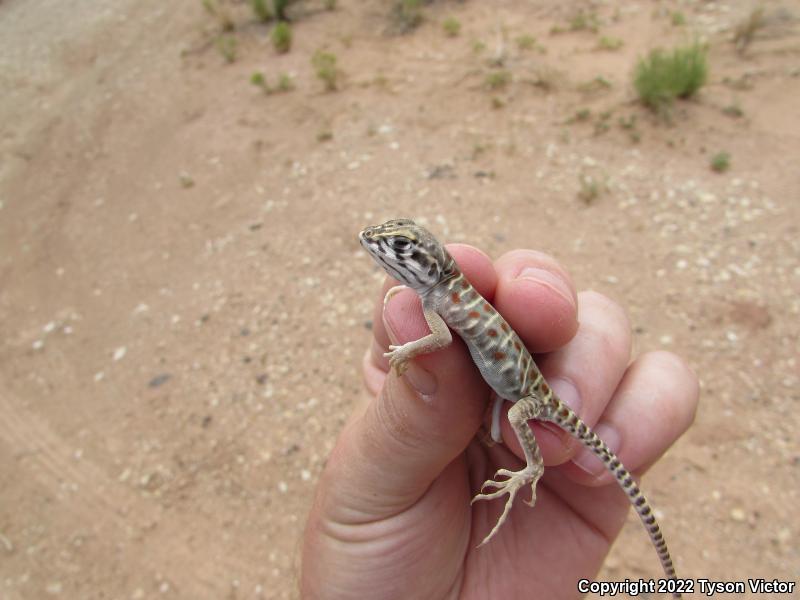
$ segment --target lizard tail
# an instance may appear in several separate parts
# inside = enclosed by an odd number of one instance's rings
[[[617,457],[599,437],[565,404],[554,396],[551,400],[554,404],[550,415],[542,415],[542,419],[552,421],[569,433],[597,456],[612,474],[626,494],[648,532],[667,578],[675,580],[677,577],[667,545],[650,505],[632,476]],[[673,597],[680,598],[680,593],[673,593]]]

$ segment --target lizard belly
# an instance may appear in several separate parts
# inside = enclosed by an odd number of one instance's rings
[[[500,350],[484,347],[479,341],[464,339],[468,347],[474,363],[478,368],[483,378],[499,397],[514,402],[520,399],[523,395],[523,383],[516,365],[516,360],[508,357],[496,359],[495,354],[507,354]]]

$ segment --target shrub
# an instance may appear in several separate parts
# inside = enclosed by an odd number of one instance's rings
[[[448,17],[450,18],[445,19],[442,26],[444,31],[447,36],[451,37],[455,37],[459,35],[461,29],[461,25],[459,21],[453,17]]]
[[[327,91],[333,91],[337,89],[338,85],[338,76],[339,72],[337,66],[337,58],[334,54],[318,50],[312,57],[311,61],[317,76],[324,84]]]
[[[723,172],[727,171],[730,167],[730,153],[722,151],[716,154],[711,158],[710,165],[712,170],[716,172]]]
[[[272,16],[267,3],[267,0],[251,0],[251,7],[254,13],[259,21],[265,22],[270,20]]]
[[[271,39],[273,46],[278,53],[286,53],[291,49],[292,33],[290,25],[284,21],[280,21],[274,27],[271,34]]]
[[[670,52],[659,49],[653,50],[648,57],[639,61],[635,70],[634,85],[639,97],[645,105],[656,110],[661,110],[667,106],[676,98],[687,98],[693,96],[705,83],[707,75],[706,51],[697,44],[690,46],[677,48]]]

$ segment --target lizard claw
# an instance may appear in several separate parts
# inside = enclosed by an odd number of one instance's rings
[[[408,359],[402,351],[403,347],[402,345],[389,345],[389,352],[384,353],[385,357],[389,358],[389,362],[390,368],[394,369],[396,374],[399,376],[403,374],[408,368]]]
[[[479,547],[487,543],[497,532],[506,520],[511,509],[517,492],[524,486],[530,483],[532,488],[532,496],[530,502],[524,502],[533,508],[536,501],[536,484],[543,471],[541,468],[533,468],[529,467],[517,472],[501,469],[496,472],[495,477],[509,477],[503,481],[487,480],[481,487],[480,492],[472,499],[471,504],[481,500],[489,500],[509,494],[502,513],[495,526],[479,545]],[[494,492],[482,493],[486,487],[496,488]]]

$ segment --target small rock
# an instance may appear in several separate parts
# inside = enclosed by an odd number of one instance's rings
[[[148,388],[157,388],[167,382],[171,378],[171,374],[167,373],[163,373],[157,375],[150,380],[148,384]]]
[[[122,359],[125,355],[127,351],[126,347],[122,346],[123,347],[118,347],[114,352],[112,356],[112,357],[114,361],[118,361]]]
[[[731,519],[737,522],[744,522],[746,518],[746,512],[742,509],[737,507],[731,510],[730,515]]]

